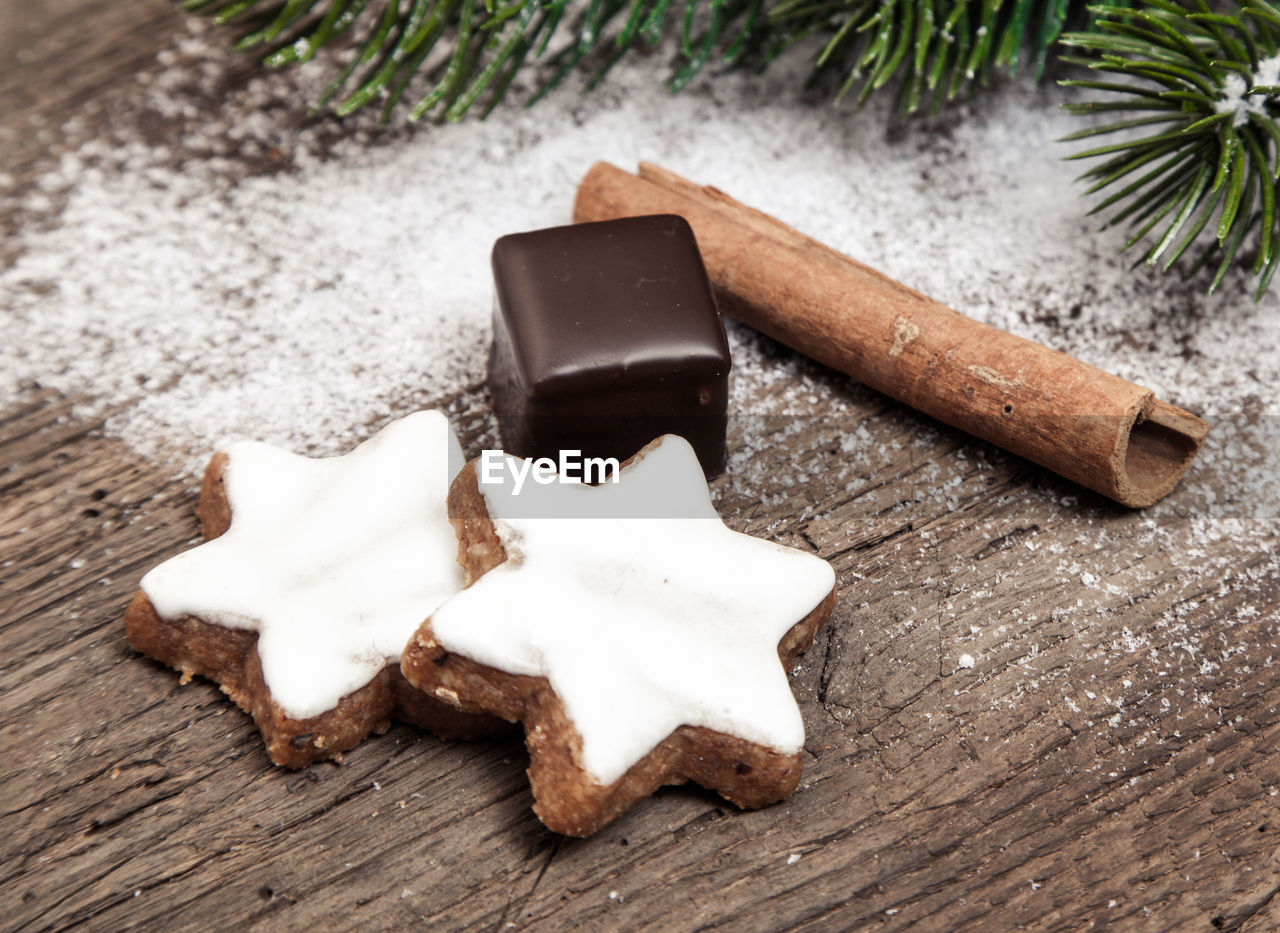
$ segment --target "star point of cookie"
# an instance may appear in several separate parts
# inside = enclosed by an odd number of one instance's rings
[[[197,509],[207,542],[159,565],[143,577],[140,590],[126,613],[126,631],[133,647],[183,672],[208,676],[256,719],[275,763],[296,766],[341,754],[373,731],[385,730],[392,714],[448,735],[461,736],[491,731],[486,720],[465,715],[410,688],[399,672],[400,651],[419,623],[462,586],[454,535],[445,510],[446,491],[464,458],[445,416],[426,410],[404,417],[342,457],[311,459],[256,442],[242,442],[215,456],[206,472]]]
[[[693,780],[744,806],[759,806],[787,796],[799,781],[803,725],[784,667],[807,645],[833,605],[835,578],[830,565],[815,556],[729,530],[717,517],[695,454],[684,439],[667,435],[624,464],[615,484],[515,483],[520,462],[513,458],[481,479],[477,461],[464,468],[450,491],[450,511],[460,535],[460,558],[473,582],[437,610],[406,649],[401,666],[410,682],[466,709],[487,711],[525,724],[536,812],[550,828],[575,836],[592,833],[662,784]]]

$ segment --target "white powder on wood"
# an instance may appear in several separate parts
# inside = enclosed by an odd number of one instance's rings
[[[223,95],[218,82],[231,60],[225,33],[194,28],[141,83],[134,121],[64,157],[21,205],[48,222],[28,224],[11,248],[17,258],[0,275],[7,339],[0,342],[0,398],[11,399],[32,380],[86,398],[90,407],[115,411],[107,427],[142,454],[197,470],[218,441],[250,436],[313,453],[341,452],[388,418],[482,382],[490,314],[489,248],[502,233],[568,222],[575,185],[595,158],[629,167],[646,158],[731,194],[967,313],[1079,356],[1194,410],[1236,409],[1252,399],[1271,411],[1280,365],[1280,316],[1273,296],[1253,306],[1247,274],[1229,276],[1218,298],[1202,298],[1204,283],[1127,270],[1131,259],[1114,255],[1122,235],[1094,230],[1057,138],[1079,126],[1059,109],[1063,91],[1012,83],[942,118],[890,129],[884,102],[863,112],[799,99],[800,60],[763,77],[728,74],[673,98],[661,88],[657,62],[624,62],[601,88],[586,98],[564,90],[528,112],[507,104],[485,123],[370,131],[370,116],[336,128],[331,120],[295,127],[323,69],[269,73]],[[743,329],[732,328],[736,405],[812,411],[814,368],[773,351]],[[161,141],[137,128],[158,123],[168,128]],[[467,402],[483,409],[484,392],[475,390]]]

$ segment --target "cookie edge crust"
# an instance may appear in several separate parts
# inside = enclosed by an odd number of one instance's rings
[[[582,766],[582,739],[547,678],[509,673],[447,651],[436,640],[428,618],[402,654],[401,669],[410,684],[470,713],[488,712],[524,726],[530,757],[529,773],[536,815],[552,830],[570,836],[589,836],[665,785],[693,781],[741,807],[756,808],[787,798],[799,783],[802,769],[802,751],[789,754],[705,727],[682,724],[611,785],[600,785]],[[449,489],[448,510],[458,535],[459,557],[468,585],[508,559],[478,486],[476,462],[465,465]],[[789,629],[778,644],[779,661],[788,670],[835,608],[835,586],[818,605]],[[642,457],[653,445],[648,445],[635,456]]]
[[[275,764],[298,769],[324,759],[337,759],[371,734],[386,732],[393,717],[425,728],[444,739],[478,739],[509,731],[507,724],[493,717],[464,712],[412,687],[404,678],[397,663],[391,661],[365,685],[343,696],[335,707],[315,717],[293,718],[276,703],[263,677],[255,632],[228,628],[189,615],[170,620],[161,618],[144,592],[139,589],[124,614],[126,638],[134,649],[181,672],[183,684],[196,674],[215,682],[240,708],[252,716],[263,736],[269,757]],[[230,528],[232,513],[223,478],[230,458],[221,451],[213,456],[205,470],[195,511],[206,542],[220,536]]]

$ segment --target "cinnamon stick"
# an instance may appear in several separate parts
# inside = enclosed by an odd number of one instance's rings
[[[642,163],[637,175],[597,162],[579,185],[573,215],[577,222],[659,213],[682,214],[692,225],[723,311],[765,334],[935,418],[998,445],[1130,507],[1146,507],[1173,490],[1206,436],[1210,426],[1197,416],[1156,398],[1153,392],[1052,349],[965,316],[735,200],[715,188],[699,186],[654,165]]]

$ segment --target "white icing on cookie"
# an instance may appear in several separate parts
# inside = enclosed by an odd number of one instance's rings
[[[686,440],[669,434],[623,471],[619,483],[596,486],[527,483],[515,496],[512,468],[501,470],[502,481],[479,486],[509,559],[444,604],[430,619],[435,638],[445,649],[510,673],[547,677],[582,737],[584,769],[600,784],[611,784],[681,724],[705,726],[792,755],[803,745],[803,724],[776,649],[783,635],[826,598],[836,581],[831,566],[818,557],[730,530],[717,517],[697,457]]]
[[[456,538],[446,514],[447,487],[463,462],[462,450],[444,414],[424,410],[393,423],[343,457],[312,460],[257,442],[231,444],[223,480],[233,516],[226,534],[163,563],[144,576],[141,585],[160,617],[171,620],[187,614],[224,627],[255,630],[265,681],[276,702],[293,718],[309,718],[333,708],[342,696],[368,683],[390,661],[395,661],[419,624],[462,585]]]

